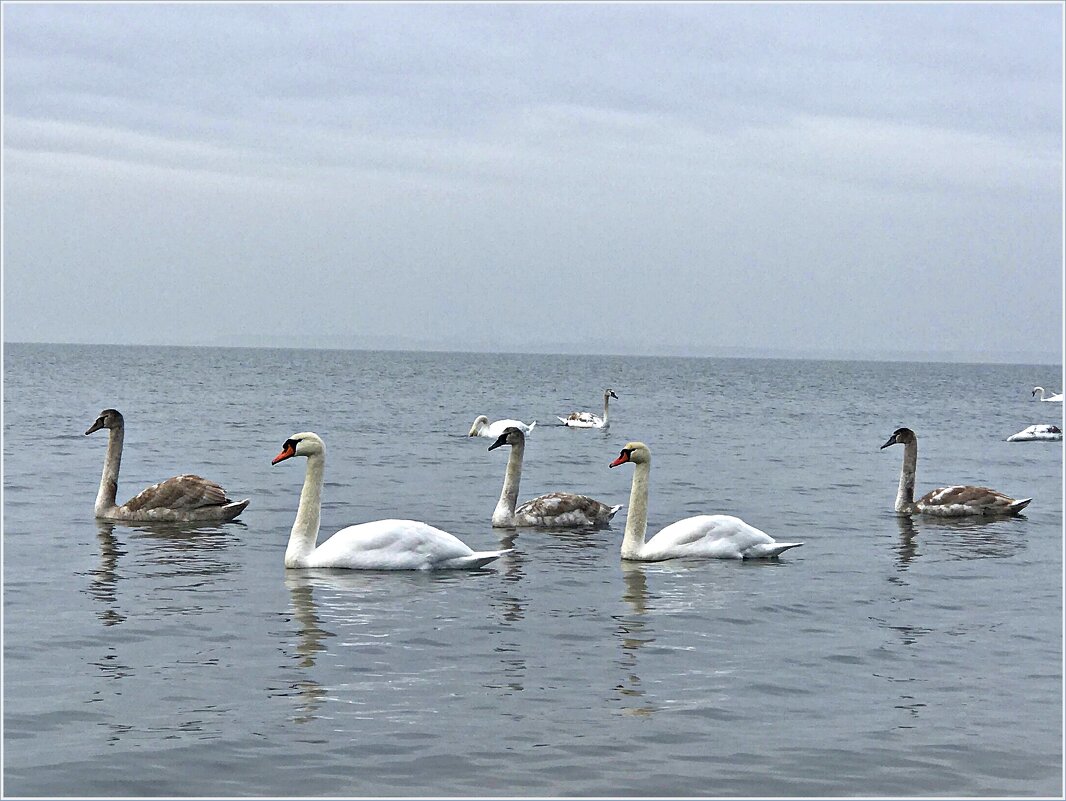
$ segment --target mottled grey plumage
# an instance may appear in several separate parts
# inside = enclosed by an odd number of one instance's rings
[[[523,432],[514,427],[508,427],[488,449],[492,450],[505,445],[511,446],[503,488],[492,518],[492,525],[499,527],[513,527],[578,528],[599,527],[607,525],[622,506],[609,506],[587,496],[570,493],[555,492],[541,496],[516,507],[522,468],[525,440]]]
[[[249,500],[231,501],[219,484],[192,474],[179,475],[150,486],[121,506],[116,505],[118,475],[121,461],[124,427],[124,418],[116,409],[104,409],[85,433],[90,434],[102,428],[109,428],[108,450],[94,511],[97,518],[152,522],[228,521],[237,517],[249,504]]]
[[[900,514],[921,514],[946,517],[979,516],[1016,516],[1031,502],[1031,498],[1016,500],[998,491],[985,487],[958,485],[932,490],[914,502],[914,492],[917,456],[917,437],[910,428],[898,428],[880,449],[897,444],[904,444],[904,455],[899,487],[894,508]]]

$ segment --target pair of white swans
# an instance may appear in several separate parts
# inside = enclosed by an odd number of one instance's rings
[[[408,520],[383,520],[344,528],[317,547],[325,447],[320,437],[308,431],[290,436],[272,465],[296,456],[306,456],[308,463],[296,518],[285,554],[285,565],[292,568],[321,567],[368,569],[479,568],[511,550],[474,552],[454,536],[426,524]],[[770,536],[730,516],[700,516],[676,522],[645,543],[650,452],[642,443],[630,443],[611,467],[632,460],[636,466],[631,493],[631,504],[622,546],[623,559],[653,561],[675,558],[750,558],[775,556],[802,543],[776,543]],[[608,506],[588,497],[566,493],[550,493],[516,508],[524,446],[524,432],[511,426],[489,449],[509,445],[512,449],[501,495],[492,519],[493,526],[551,528],[605,525],[621,506]]]
[[[1043,402],[1063,402],[1064,398],[1064,394],[1062,393],[1053,394],[1045,398],[1045,391],[1043,387],[1038,386],[1033,388],[1032,393],[1035,398],[1039,394],[1039,400]]]
[[[896,444],[904,444],[904,452],[900,480],[894,509],[899,514],[920,514],[945,517],[988,516],[1016,516],[1031,502],[1031,498],[1017,500],[990,488],[965,485],[959,485],[935,489],[915,501],[914,496],[917,455],[917,437],[911,429],[903,427],[896,430],[882,446],[881,450]]]

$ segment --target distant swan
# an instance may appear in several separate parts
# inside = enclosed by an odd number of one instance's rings
[[[536,419],[528,425],[520,421],[508,419],[500,420],[490,423],[486,415],[480,415],[475,420],[469,432],[468,437],[477,437],[498,438],[508,427],[515,427],[528,435],[536,425]]]
[[[657,561],[675,558],[774,558],[784,551],[804,544],[799,542],[788,543],[778,542],[767,534],[734,516],[722,515],[703,515],[686,518],[669,524],[646,542],[649,482],[651,459],[649,447],[642,442],[629,442],[621,451],[619,457],[610,464],[612,468],[628,462],[634,463],[634,468],[628,514],[621,550],[621,557],[626,560]]]
[[[563,424],[569,427],[582,428],[595,428],[600,429],[606,427],[608,423],[608,407],[610,398],[619,399],[613,390],[608,388],[604,390],[604,406],[602,418],[590,412],[572,412],[566,417],[557,417]]]
[[[109,429],[108,445],[94,512],[96,518],[113,520],[153,522],[231,521],[249,505],[249,499],[234,502],[229,499],[220,485],[193,474],[178,475],[147,488],[121,506],[116,504],[117,486],[124,440],[124,417],[116,409],[104,409],[84,434],[88,435],[102,428]]]
[[[307,467],[296,518],[292,528],[284,560],[285,568],[332,568],[398,570],[465,569],[478,568],[498,558],[508,550],[475,552],[455,536],[422,522],[392,519],[369,522],[344,528],[318,546],[325,449],[322,439],[312,432],[295,433],[286,440],[281,451],[272,461],[273,465],[295,456],[307,457]]]
[[[894,509],[899,514],[921,514],[952,517],[981,515],[986,516],[1006,516],[1017,515],[1031,502],[1032,498],[1016,500],[990,488],[959,485],[935,489],[915,501],[914,494],[917,454],[917,439],[915,433],[908,428],[898,428],[880,449],[884,449],[895,444],[904,444],[904,453],[900,481]]]
[[[489,451],[508,444],[511,448],[507,464],[503,488],[491,520],[493,527],[536,527],[559,528],[594,527],[607,525],[622,506],[609,506],[584,495],[558,492],[546,494],[525,503],[516,509],[520,483],[525,443],[525,436],[518,428],[510,427],[489,447]]]
[[[1061,441],[1063,437],[1061,429],[1055,425],[1038,424],[1030,426],[1006,439],[1009,442],[1036,441]]]
[[[1039,392],[1039,400],[1045,402],[1063,402],[1064,398],[1063,393],[1054,394],[1048,397],[1044,397],[1045,391],[1043,387],[1038,386],[1033,388],[1032,394],[1035,398]]]

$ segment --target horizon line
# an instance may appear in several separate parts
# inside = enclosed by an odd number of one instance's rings
[[[736,359],[795,361],[834,361],[975,364],[1019,364],[1062,368],[1062,355],[1057,360],[1049,354],[1025,354],[1008,351],[980,354],[955,351],[890,351],[867,353],[843,350],[817,349],[774,350],[769,348],[723,347],[718,352],[701,354],[635,351],[611,352],[567,350],[563,343],[558,343],[559,350],[535,349],[513,350],[465,349],[427,343],[415,346],[399,344],[394,347],[351,344],[227,344],[220,342],[166,343],[120,342],[68,342],[37,340],[4,340],[2,345],[46,345],[92,347],[181,348],[204,348],[252,350],[310,350],[396,353],[444,353],[486,355],[588,356],[621,358]]]

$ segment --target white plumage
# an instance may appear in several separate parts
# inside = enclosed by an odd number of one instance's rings
[[[474,421],[468,435],[470,437],[477,437],[498,438],[509,427],[517,428],[527,435],[531,432],[537,423],[536,419],[528,425],[518,420],[506,419],[495,421],[490,423],[486,415],[480,415]]]
[[[648,446],[640,442],[629,442],[622,450],[618,458],[611,463],[613,467],[629,462],[634,463],[634,470],[628,514],[621,552],[622,559],[646,561],[658,561],[676,558],[730,558],[734,559],[775,557],[786,550],[804,544],[799,542],[785,543],[775,541],[771,536],[736,517],[727,515],[700,515],[679,520],[665,527],[646,542],[648,494],[651,456]]]
[[[290,568],[337,568],[375,570],[471,569],[480,567],[496,559],[509,550],[476,552],[450,533],[418,521],[397,519],[381,520],[345,527],[321,544],[317,544],[321,506],[321,494],[324,472],[324,442],[313,432],[294,433],[284,444],[282,451],[273,459],[272,465],[296,456],[305,456],[308,461],[300,502],[285,555],[285,567]]]

